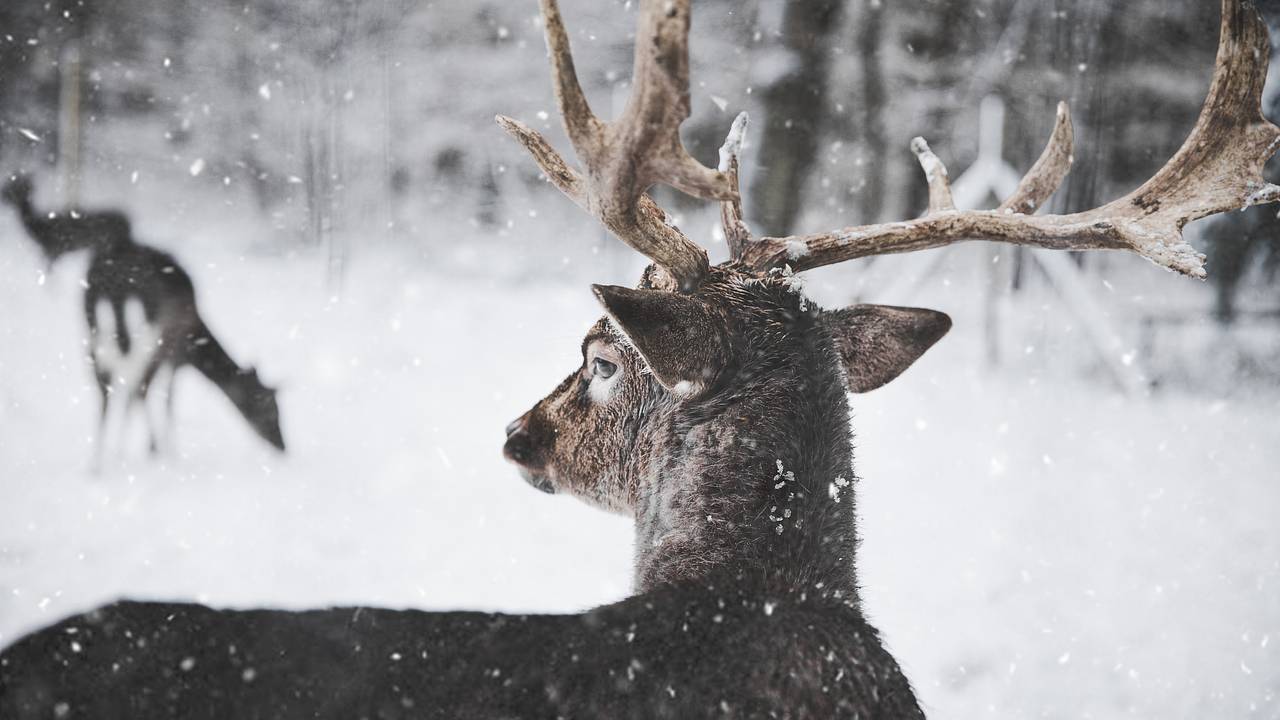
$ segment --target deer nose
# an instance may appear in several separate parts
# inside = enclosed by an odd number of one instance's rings
[[[521,466],[528,466],[534,458],[533,442],[528,429],[526,416],[522,416],[505,427],[507,438],[503,448],[503,453],[505,458]]]
[[[526,466],[529,464],[533,456],[528,434],[521,430],[509,436],[503,447],[503,455],[509,460],[519,465]]]
[[[505,429],[505,433],[508,438],[514,434],[523,431],[525,427],[525,416],[521,416],[507,425]]]

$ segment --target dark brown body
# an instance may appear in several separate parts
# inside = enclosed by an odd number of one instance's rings
[[[311,611],[215,611],[198,605],[119,603],[68,620],[20,641],[0,655],[0,717],[10,720],[46,718],[236,720],[310,718],[637,718],[921,718],[907,684],[871,629],[851,606],[782,595],[768,601],[714,588],[666,588],[580,615],[526,616],[349,608]],[[887,678],[867,674],[893,669]]]

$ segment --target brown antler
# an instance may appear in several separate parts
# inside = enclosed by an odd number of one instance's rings
[[[1280,144],[1280,130],[1262,117],[1260,104],[1270,48],[1266,26],[1249,0],[1222,0],[1222,22],[1216,67],[1208,97],[1192,133],[1172,159],[1136,191],[1099,208],[1067,215],[1032,215],[1059,185],[1071,163],[1072,133],[1065,104],[1059,106],[1058,121],[1046,150],[1012,196],[995,211],[957,211],[951,202],[945,168],[919,137],[911,144],[926,172],[930,188],[930,208],[922,218],[908,221],[851,227],[831,232],[781,238],[764,238],[746,245],[740,261],[759,272],[788,265],[797,272],[860,257],[932,248],[967,240],[987,240],[1064,250],[1121,249],[1133,251],[1164,267],[1195,277],[1205,277],[1204,258],[1181,237],[1185,223],[1213,214],[1280,199],[1280,188],[1262,180],[1261,169]]]
[[[690,17],[690,0],[641,0],[635,47],[632,93],[620,117],[612,122],[602,122],[592,112],[577,79],[567,35],[555,0],[541,0],[556,95],[566,132],[586,175],[571,168],[539,133],[510,118],[498,115],[497,122],[529,150],[552,183],[629,245],[664,267],[686,291],[698,285],[709,270],[706,252],[668,222],[665,214],[645,193],[650,185],[660,181],[694,196],[706,199],[733,200],[738,194],[724,172],[706,168],[690,156],[679,141],[679,127],[689,114],[687,41]]]

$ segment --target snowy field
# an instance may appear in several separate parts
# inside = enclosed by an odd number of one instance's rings
[[[394,250],[372,250],[354,258],[340,295],[325,285],[322,257],[245,257],[211,242],[175,249],[193,276],[207,321],[238,361],[256,363],[267,382],[279,382],[287,456],[272,453],[194,370],[178,380],[178,456],[149,462],[139,444],[96,477],[86,473],[97,398],[84,357],[78,289],[83,258],[48,273],[7,215],[0,222],[0,645],[69,613],[121,596],[195,600],[219,606],[300,608],[339,604],[570,612],[621,598],[629,592],[630,522],[528,488],[501,459],[502,429],[577,365],[579,336],[598,315],[585,281],[515,284],[443,273]],[[984,368],[974,289],[950,282],[911,301],[952,312],[957,329],[898,382],[855,400],[862,542],[860,561],[867,609],[935,717],[1149,718],[1280,718],[1280,413],[1274,388],[1217,398],[1173,388],[1149,397],[1126,397],[1080,372],[1049,372],[1022,359],[996,373]],[[1061,335],[1063,321],[1032,302],[1020,312]],[[821,278],[810,283],[815,296],[829,304],[842,294]],[[631,271],[613,268],[592,280],[629,284]],[[1204,287],[1160,282],[1171,297]]]

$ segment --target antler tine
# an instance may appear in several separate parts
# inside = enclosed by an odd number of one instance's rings
[[[540,0],[540,8],[544,21],[546,42],[551,62],[555,94],[565,130],[576,153],[580,156],[596,154],[599,150],[598,146],[603,134],[603,125],[592,111],[578,80],[567,33],[556,0]]]
[[[684,291],[696,287],[710,270],[706,252],[669,223],[666,215],[645,193],[651,185],[660,181],[701,199],[737,200],[737,189],[724,172],[707,168],[691,157],[680,142],[679,127],[689,114],[688,79],[688,36],[691,0],[641,0],[637,30],[632,93],[621,116],[612,122],[602,122],[593,114],[578,83],[567,34],[555,0],[540,0],[558,105],[566,131],[584,171],[574,171],[540,134],[510,118],[498,117],[498,123],[526,147],[551,181],[586,211],[599,219],[612,233],[668,271]]]
[[[924,138],[916,136],[910,143],[910,148],[917,158],[925,174],[929,192],[929,205],[926,214],[930,215],[942,212],[956,210],[951,190],[948,171],[943,163],[931,150]]]
[[[631,221],[619,227],[606,221],[606,226],[625,242],[661,266],[676,280],[679,287],[686,290],[696,287],[709,268],[706,252],[668,222],[666,214],[647,194],[643,194],[636,202],[629,217]],[[599,214],[593,208],[587,180],[579,172],[568,165],[562,157],[541,134],[518,121],[506,116],[497,115],[495,121],[525,147],[551,183],[589,214]]]
[[[578,171],[568,165],[560,155],[541,134],[515,119],[502,115],[497,115],[494,120],[509,134],[524,146],[531,154],[550,182],[583,209],[590,213],[590,208],[584,184],[584,179]]]
[[[1207,98],[1190,136],[1166,165],[1136,191],[1099,209],[1099,213],[1110,209],[1139,208],[1169,223],[1176,222],[1178,232],[1186,222],[1228,210],[1280,199],[1280,188],[1263,181],[1262,168],[1280,144],[1280,130],[1262,115],[1261,100],[1270,54],[1269,31],[1251,1],[1223,0],[1221,29],[1215,71]]]
[[[1195,277],[1205,277],[1204,258],[1181,237],[1185,223],[1208,215],[1280,199],[1280,188],[1262,180],[1262,166],[1280,145],[1280,130],[1261,116],[1261,94],[1270,50],[1267,28],[1249,0],[1222,0],[1222,23],[1215,72],[1207,100],[1192,133],[1171,160],[1135,192],[1098,208],[1067,215],[1029,215],[1053,192],[1071,164],[1071,130],[1065,106],[1059,108],[1058,121],[1045,153],[999,210],[932,212],[917,220],[847,228],[831,232],[783,238],[764,238],[748,246],[743,263],[760,271],[789,264],[796,272],[864,256],[912,251],[979,239],[1065,250],[1116,249],[1132,251],[1163,267]],[[931,187],[931,210],[936,192]]]
[[[740,260],[746,247],[752,240],[752,236],[743,218],[740,196],[721,202],[721,217],[722,227],[729,250],[731,260]],[[748,114],[742,111],[734,120],[724,142],[719,151],[719,171],[725,174],[731,187],[737,193],[739,186],[739,177],[740,155],[748,123]]]
[[[1069,171],[1074,159],[1074,133],[1067,102],[1059,102],[1054,127],[1049,140],[1040,157],[1020,182],[1014,193],[999,206],[1000,211],[1031,215],[1035,214],[1059,187]]]
[[[613,133],[624,147],[634,147],[633,155],[643,167],[637,174],[646,186],[655,182],[664,182],[690,195],[704,199],[729,200],[736,198],[737,193],[722,172],[708,168],[688,155],[679,138],[679,127],[690,114],[688,40],[691,17],[690,0],[641,0],[633,64],[633,91],[621,116],[612,125]]]

